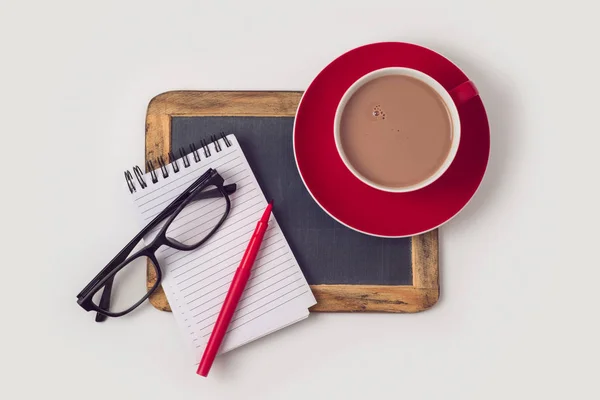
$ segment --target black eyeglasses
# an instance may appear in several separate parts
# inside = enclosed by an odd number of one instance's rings
[[[176,198],[124,247],[77,296],[77,303],[87,311],[97,311],[96,321],[100,322],[109,317],[119,317],[131,312],[147,299],[160,285],[162,274],[156,254],[160,247],[165,246],[178,250],[189,251],[194,250],[210,239],[223,223],[229,214],[231,207],[229,195],[235,192],[236,184],[224,185],[224,179],[213,169],[209,169]],[[157,279],[154,285],[138,294],[131,294],[122,302],[121,309],[111,309],[111,300],[112,288],[129,276],[136,265],[154,269]],[[199,211],[207,217],[203,219],[205,225],[199,234],[185,228]],[[152,240],[140,250],[134,251],[146,235],[150,236],[166,218],[168,220]]]

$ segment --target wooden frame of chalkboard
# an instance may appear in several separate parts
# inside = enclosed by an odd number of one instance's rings
[[[275,91],[174,91],[160,94],[151,100],[147,108],[145,135],[145,148],[146,160],[156,161],[161,155],[166,160],[171,149],[171,121],[173,117],[230,116],[294,117],[303,92]],[[310,311],[325,312],[418,312],[431,308],[439,299],[439,278],[438,233],[437,229],[411,238],[413,285],[370,285],[326,284],[310,285],[317,301]],[[165,311],[171,310],[163,290],[159,288],[150,298],[151,303],[158,309]],[[156,281],[156,276],[153,268],[147,268],[147,287],[151,288]]]

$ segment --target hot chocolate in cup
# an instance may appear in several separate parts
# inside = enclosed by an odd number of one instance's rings
[[[478,94],[472,82],[466,81],[449,92],[431,76],[414,69],[399,67],[391,67],[374,71],[361,77],[345,92],[337,108],[334,120],[334,138],[339,155],[348,169],[362,182],[377,189],[390,192],[411,192],[425,187],[436,181],[450,166],[459,148],[461,128],[457,105]]]

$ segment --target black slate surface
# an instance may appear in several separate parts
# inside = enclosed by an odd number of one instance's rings
[[[387,239],[368,236],[354,231],[342,225],[330,217],[315,203],[303,184],[295,166],[292,141],[293,117],[174,117],[172,121],[172,149],[183,147],[188,150],[191,143],[199,145],[200,139],[209,139],[210,135],[220,132],[235,134],[267,199],[274,199],[274,213],[307,279],[310,284],[363,284],[412,285],[411,252],[411,239]]]

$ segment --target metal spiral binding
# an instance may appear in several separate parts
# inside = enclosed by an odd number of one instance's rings
[[[185,152],[183,148],[180,148],[179,151],[180,154],[184,164],[184,167],[187,168],[190,166],[190,163],[186,153]]]
[[[163,176],[163,178],[167,178],[169,175],[169,173],[166,167],[164,160],[162,156],[159,156],[158,158],[158,162],[160,166],[161,171]]]
[[[197,147],[195,143],[190,144],[190,152],[186,152],[184,148],[178,149],[180,157],[176,158],[173,152],[169,150],[168,157],[168,162],[172,167],[173,173],[177,173],[183,169],[190,167],[191,163],[188,155],[192,154],[194,162],[197,163],[201,161],[201,150],[204,158],[208,158],[212,156],[210,145],[212,144],[215,152],[220,152],[224,149],[218,139],[222,139],[225,146],[232,147],[232,142],[227,139],[225,133],[221,132],[218,136],[214,134],[210,136],[210,142],[203,138],[199,144],[200,148]],[[136,179],[140,189],[145,189],[148,185],[146,182],[143,172],[139,166],[133,166],[133,174],[128,170],[124,172],[125,179],[127,183],[129,191],[132,193],[137,192]],[[163,179],[168,178],[170,173],[168,169],[163,156],[159,156],[155,161],[148,160],[145,168],[149,171],[152,183],[158,183],[159,177],[155,168],[155,163],[158,164]],[[183,165],[181,168],[179,162],[181,160]]]
[[[146,169],[150,171],[152,183],[157,183],[158,181],[158,177],[155,171],[154,165],[153,164],[151,160],[148,160],[146,164],[147,168]]]
[[[180,169],[179,170],[179,166],[177,160],[171,150],[168,154],[169,162],[172,166],[174,173],[178,173]]]

